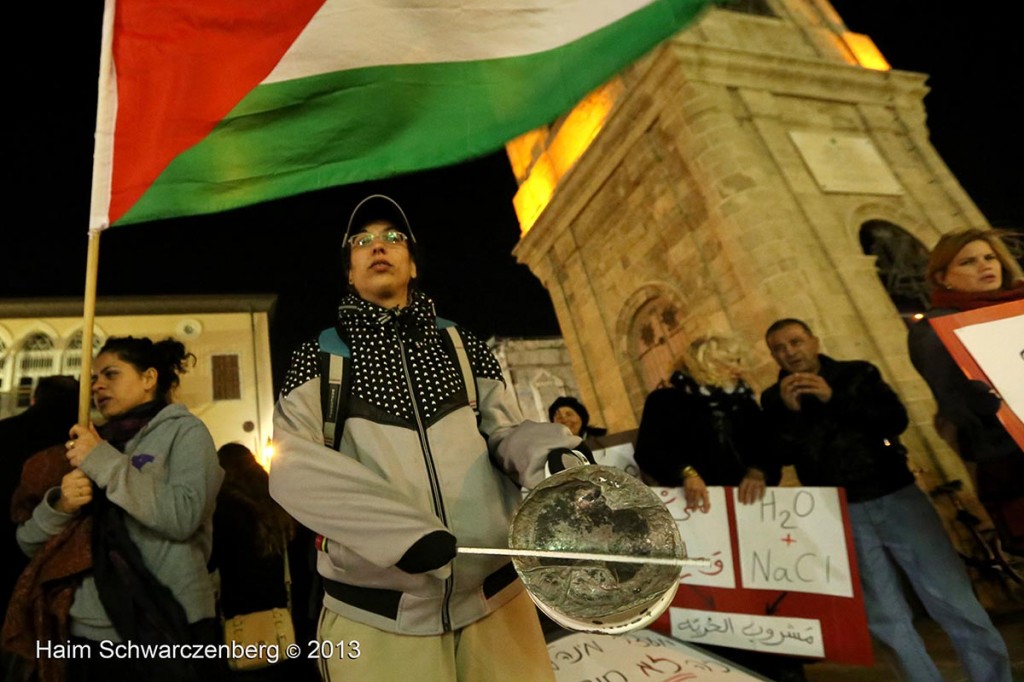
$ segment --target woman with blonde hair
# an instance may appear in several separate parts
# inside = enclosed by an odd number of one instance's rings
[[[671,387],[654,390],[646,400],[637,438],[635,460],[648,481],[661,486],[682,487],[687,507],[707,512],[710,508],[707,486],[737,486],[740,503],[757,503],[764,495],[766,485],[777,485],[782,468],[774,459],[767,427],[753,392],[745,380],[746,353],[743,344],[733,336],[714,334],[699,338],[689,346],[682,370],[672,374]],[[709,647],[712,651],[775,680],[805,680],[802,662],[783,656],[718,647]]]
[[[986,382],[970,380],[960,369],[927,320],[921,320],[909,330],[908,343],[911,360],[930,387],[938,404],[935,428],[960,454],[974,477],[978,495],[992,517],[1005,548],[1018,553],[1024,551],[1024,500],[1020,492],[1024,479],[1024,454],[995,416],[1003,403],[1000,397]],[[931,318],[1024,299],[1024,274],[997,231],[973,228],[944,234],[931,252],[926,276],[932,287],[932,309],[926,317]]]
[[[738,486],[741,502],[750,503],[763,497],[765,484],[777,484],[781,467],[771,461],[771,452],[763,446],[769,441],[761,412],[751,389],[744,380],[745,357],[742,344],[733,337],[718,334],[700,337],[689,346],[684,366],[689,370],[673,373],[670,387],[656,390],[647,397],[637,439],[635,461],[649,479],[662,486],[682,486],[688,506],[708,511],[709,503],[706,485]]]

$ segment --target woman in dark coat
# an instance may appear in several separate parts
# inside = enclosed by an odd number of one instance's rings
[[[911,328],[908,337],[909,352],[914,366],[929,385],[937,402],[936,429],[959,453],[974,479],[978,495],[994,522],[1005,549],[1018,553],[1024,552],[1024,498],[1020,495],[1024,482],[1024,454],[996,417],[1003,401],[986,382],[969,380],[955,362],[928,321],[923,319]],[[931,318],[1024,299],[1024,275],[996,231],[969,229],[943,235],[932,251],[929,260],[927,278],[933,288]]]
[[[682,487],[687,506],[707,512],[710,508],[707,486],[737,486],[740,503],[751,504],[763,498],[766,486],[779,483],[781,468],[767,444],[771,442],[761,410],[752,391],[743,378],[744,357],[741,344],[731,337],[713,335],[700,338],[690,346],[686,360],[690,373],[676,372],[671,378],[671,387],[655,390],[647,397],[638,434],[635,458],[647,481],[652,485]],[[713,652],[776,680],[796,681],[805,680],[802,661],[787,657],[723,647],[705,647]]]
[[[636,462],[649,481],[657,485],[673,487],[682,486],[688,507],[706,510],[709,504],[706,486],[739,486],[741,502],[750,503],[761,499],[766,485],[778,484],[781,467],[773,461],[771,449],[764,446],[770,441],[760,408],[751,389],[743,379],[743,357],[740,345],[736,340],[722,336],[706,336],[691,344],[687,358],[690,374],[680,371],[672,375],[671,387],[654,390],[646,400],[637,439]]]

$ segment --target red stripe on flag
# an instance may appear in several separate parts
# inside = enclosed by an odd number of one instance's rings
[[[117,82],[117,117],[114,140],[110,217],[112,224],[126,213],[174,158],[203,139],[270,72],[326,0],[116,0],[113,48]]]

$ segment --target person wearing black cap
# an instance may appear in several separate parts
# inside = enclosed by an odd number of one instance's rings
[[[585,440],[606,435],[608,429],[591,425],[589,411],[579,400],[571,396],[560,396],[554,400],[548,409],[549,421],[565,425],[574,435],[578,435]]]
[[[277,454],[271,468],[270,493],[291,515],[318,534],[318,570],[324,580],[325,594],[318,639],[344,645],[320,667],[325,679],[554,680],[534,606],[507,556],[456,555],[456,545],[504,547],[521,486],[533,487],[546,473],[586,459],[576,451],[581,440],[559,424],[524,422],[494,357],[483,342],[467,331],[437,317],[431,300],[413,287],[417,273],[415,237],[405,213],[391,198],[374,194],[354,209],[344,236],[344,271],[350,291],[341,302],[337,324],[296,351],[274,414]]]
[[[584,403],[570,395],[562,395],[554,399],[548,408],[548,419],[553,422],[564,425],[572,434],[580,436],[590,451],[600,450],[605,445],[600,437],[608,433],[608,429],[590,424],[590,413]]]

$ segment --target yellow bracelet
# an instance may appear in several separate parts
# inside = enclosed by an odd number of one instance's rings
[[[687,466],[682,469],[682,475],[684,479],[692,478],[696,478],[700,477],[699,473],[691,466]]]

